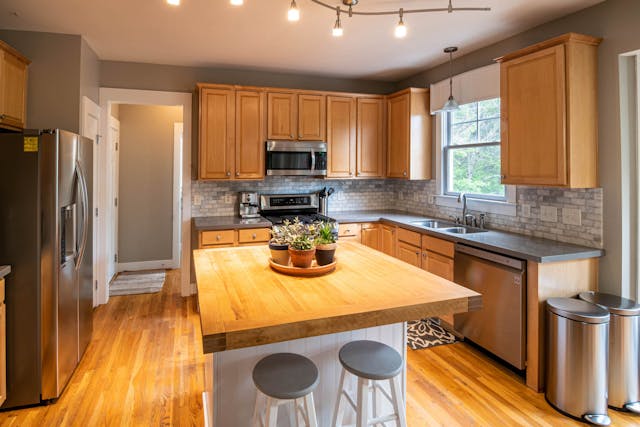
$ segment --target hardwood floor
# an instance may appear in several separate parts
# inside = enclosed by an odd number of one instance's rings
[[[180,298],[179,271],[170,271],[162,293],[112,297],[107,305],[95,310],[93,340],[63,395],[56,404],[4,412],[0,412],[0,426],[203,426],[201,393],[204,387],[204,359],[201,346],[199,317],[195,310],[195,298]],[[526,388],[521,378],[472,347],[461,343],[426,350],[408,351],[407,412],[409,426],[556,426],[585,425],[560,415],[545,402],[544,396]],[[609,411],[614,426],[640,426],[640,417]]]
[[[201,396],[204,382],[204,359],[201,346],[199,316],[195,311],[195,298],[180,298],[179,271],[170,271],[162,293],[111,297],[107,305],[98,307],[94,313],[94,328],[92,341],[66,389],[56,404],[0,413],[0,425],[31,426],[199,426],[204,425]]]

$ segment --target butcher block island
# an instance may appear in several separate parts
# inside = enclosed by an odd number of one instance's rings
[[[207,355],[204,404],[208,424],[218,427],[234,425],[250,425],[255,395],[251,372],[256,362],[266,355],[278,352],[291,352],[305,355],[315,362],[320,372],[320,382],[315,394],[319,425],[329,425],[338,390],[339,369],[338,352],[342,345],[355,339],[370,339],[386,343],[399,351],[405,361],[405,372],[402,379],[404,393],[406,377],[406,321],[473,310],[481,308],[481,296],[477,293],[375,250],[354,242],[340,242],[336,253],[337,265],[335,272],[322,276],[306,278],[289,276],[273,271],[269,266],[269,250],[267,246],[257,246],[195,250],[194,257],[204,351]]]

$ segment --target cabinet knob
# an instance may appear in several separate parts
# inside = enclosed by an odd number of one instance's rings
[[[240,176],[240,172],[236,172],[236,176]]]
[[[217,235],[216,238],[217,241],[221,240],[221,235]]]
[[[403,176],[407,176],[407,172],[405,171],[403,171]]]
[[[422,253],[422,258],[425,259],[426,259],[426,253]]]
[[[231,172],[229,171],[227,171],[226,174],[226,176],[231,176]]]
[[[501,179],[506,179],[506,175],[501,175]]]
[[[255,240],[257,236],[256,235],[254,232],[252,235],[252,239]]]
[[[290,134],[290,138],[294,138],[294,135],[292,134]]]
[[[6,118],[6,115],[4,114],[0,114],[0,120],[2,120]]]
[[[351,173],[350,171],[349,176],[353,176],[354,175],[352,171]]]

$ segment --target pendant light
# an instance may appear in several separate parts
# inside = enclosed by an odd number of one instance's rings
[[[452,54],[459,49],[456,47],[448,47],[444,49],[444,52],[449,54],[450,58],[449,60],[450,68],[450,77],[449,81],[450,91],[450,95],[448,99],[440,111],[444,112],[453,111],[459,109],[459,105],[453,96],[452,89],[453,73],[452,58]]]
[[[406,37],[407,33],[407,28],[404,23],[403,18],[403,12],[404,14],[403,8],[400,8],[399,13],[399,21],[395,29],[395,37],[398,38],[402,38]]]
[[[295,0],[292,0],[288,11],[288,15],[287,16],[289,21],[295,22],[300,20],[300,12],[298,8]]]
[[[332,31],[332,35],[335,37],[339,37],[343,36],[343,29],[341,24],[340,15],[340,11],[341,13],[340,6],[336,7],[336,11],[337,17]]]

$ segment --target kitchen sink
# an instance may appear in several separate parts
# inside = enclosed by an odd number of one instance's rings
[[[456,226],[458,227],[442,228],[441,227],[440,231],[456,234],[469,234],[486,232],[487,230],[480,229],[476,228],[466,227]]]
[[[411,222],[411,224],[427,228],[435,228],[439,229],[444,228],[448,228],[455,227],[455,224],[450,222],[435,220],[421,220],[419,221],[415,221]]]

